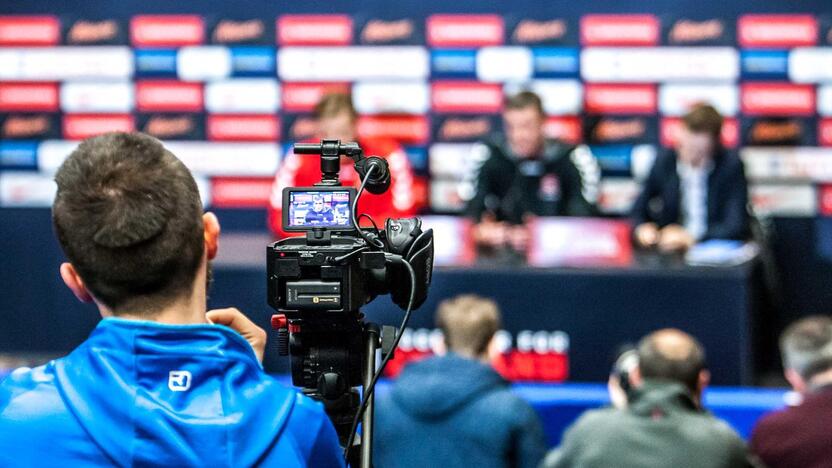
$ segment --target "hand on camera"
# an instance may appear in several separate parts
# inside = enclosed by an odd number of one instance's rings
[[[235,308],[226,308],[213,310],[206,312],[206,317],[211,323],[224,325],[239,333],[251,346],[258,360],[262,363],[267,339],[267,335],[265,331],[254,323],[239,310]]]

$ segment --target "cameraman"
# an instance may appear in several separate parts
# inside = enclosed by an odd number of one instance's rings
[[[53,208],[53,221],[58,240],[69,261],[60,266],[60,275],[67,286],[82,301],[95,303],[103,318],[88,339],[67,356],[33,369],[18,368],[0,386],[0,466],[116,465],[121,466],[343,466],[336,434],[321,405],[282,385],[264,373],[260,362],[266,342],[266,333],[234,308],[206,312],[206,292],[210,277],[210,264],[217,252],[220,228],[215,215],[203,212],[196,184],[186,167],[157,140],[142,134],[113,133],[83,141],[55,174],[58,188]]]

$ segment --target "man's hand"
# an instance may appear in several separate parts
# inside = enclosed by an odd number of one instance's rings
[[[682,226],[675,224],[667,226],[660,231],[659,249],[664,252],[678,252],[685,251],[695,244],[695,240]]]
[[[262,363],[267,339],[267,335],[265,331],[254,323],[240,311],[235,308],[226,308],[208,311],[206,314],[207,319],[214,324],[220,324],[228,327],[234,330],[244,337],[247,342],[251,345],[258,360]]]
[[[647,248],[654,247],[659,241],[659,231],[657,225],[654,223],[643,223],[636,227],[634,233],[634,237],[638,245]]]
[[[527,249],[530,238],[530,233],[527,225],[519,225],[508,228],[508,242],[516,251],[522,252]]]
[[[495,248],[503,246],[508,240],[508,231],[507,226],[503,223],[497,222],[493,216],[485,215],[481,222],[474,226],[474,239],[477,244]]]

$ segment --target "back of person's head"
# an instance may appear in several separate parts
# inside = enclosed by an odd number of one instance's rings
[[[326,119],[336,117],[345,113],[349,115],[352,120],[357,119],[358,114],[353,104],[351,94],[340,92],[332,92],[324,95],[314,108],[314,114],[317,119]]]
[[[811,316],[797,321],[789,326],[783,333],[780,340],[780,347],[785,370],[791,369],[807,381],[817,374],[832,369],[832,318],[825,316]]]
[[[443,333],[446,344],[450,351],[460,355],[472,358],[478,358],[486,355],[489,344],[501,325],[501,316],[498,306],[494,301],[474,295],[461,295],[444,301],[439,305],[436,316],[437,325]]]
[[[683,117],[682,121],[685,127],[692,133],[705,133],[709,135],[718,143],[719,142],[723,123],[723,117],[712,105],[702,103],[694,105]]]
[[[149,316],[191,291],[204,253],[202,207],[196,184],[188,169],[156,139],[142,133],[110,133],[83,141],[61,166],[55,177],[58,187],[52,213],[54,227],[62,249],[94,298],[117,315],[124,313]]]
[[[506,97],[504,100],[503,106],[505,111],[514,110],[520,110],[530,108],[535,110],[540,116],[544,116],[545,114],[541,98],[534,92],[526,90]]]
[[[696,339],[688,334],[676,329],[662,329],[648,335],[640,341],[637,348],[639,373],[642,379],[657,379],[684,384],[692,393],[697,394],[701,391],[700,374],[706,368],[704,348]]]

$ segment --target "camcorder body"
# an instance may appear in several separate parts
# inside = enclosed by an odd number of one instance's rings
[[[419,218],[387,219],[382,230],[358,227],[358,222],[357,203],[364,189],[372,193],[383,193],[390,185],[390,176],[386,161],[376,156],[365,157],[356,143],[341,144],[339,140],[322,140],[321,144],[295,144],[295,154],[319,154],[321,158],[322,181],[312,187],[286,187],[283,192],[283,226],[286,231],[304,233],[305,236],[280,239],[267,247],[268,304],[279,313],[272,317],[272,327],[277,330],[278,354],[291,356],[292,382],[308,395],[323,402],[345,447],[352,443],[349,429],[361,404],[356,387],[367,387],[374,369],[375,349],[382,347],[382,357],[392,353],[397,332],[394,327],[385,327],[381,334],[377,325],[365,322],[361,307],[381,294],[390,294],[394,303],[408,312],[418,308],[426,299],[433,269],[433,231],[422,229]],[[361,190],[342,187],[338,179],[341,156],[351,157],[362,180]]]

